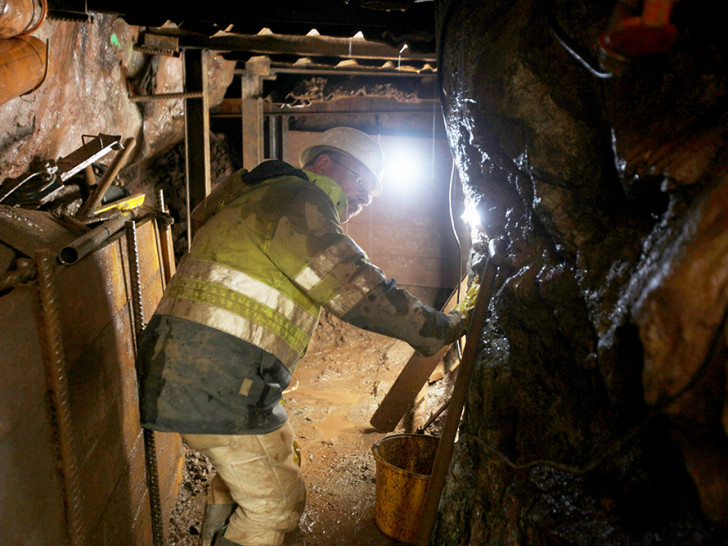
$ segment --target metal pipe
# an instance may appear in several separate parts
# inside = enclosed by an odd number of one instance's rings
[[[85,203],[81,206],[76,215],[81,218],[88,216],[100,205],[103,197],[118,173],[126,162],[136,145],[136,141],[134,137],[130,137],[123,142],[123,150],[116,155],[99,182],[95,190]]]
[[[46,0],[40,0],[40,14],[36,14],[36,6],[37,2],[34,0],[5,0],[0,11],[0,39],[2,39],[31,34],[40,27],[46,16],[48,7]]]
[[[74,546],[85,545],[85,528],[82,515],[80,485],[74,451],[67,374],[67,365],[63,345],[61,322],[57,305],[57,299],[54,282],[55,266],[55,256],[51,250],[41,250],[36,255],[36,262],[42,321],[43,344],[45,356],[44,360],[53,415],[51,420],[55,425],[55,431],[64,497],[64,505],[70,544]]]
[[[44,42],[33,36],[19,36],[0,40],[0,104],[3,104],[17,97],[33,91],[43,82],[46,73],[47,61],[47,47]]]
[[[151,514],[153,537],[153,545],[162,546],[164,542],[164,533],[162,520],[156,447],[154,431],[144,428],[143,432],[146,472]],[[140,340],[145,327],[144,320],[142,287],[141,286],[138,249],[135,222],[132,218],[125,223],[125,230],[130,273],[131,297],[131,302],[133,314],[133,326],[135,341],[135,346],[138,352]]]
[[[41,8],[41,12],[37,20],[23,31],[22,35],[26,35],[31,34],[37,30],[42,24],[47,16],[48,8],[47,0],[40,0]],[[35,2],[34,4],[34,18],[35,16]]]
[[[26,29],[30,27],[32,23],[34,15],[34,0],[5,0],[1,6],[0,13],[0,39],[11,38],[24,33]]]
[[[109,239],[124,227],[125,222],[134,217],[134,212],[125,212],[116,217],[106,221],[61,249],[58,255],[58,260],[64,264],[73,264],[80,260]]]

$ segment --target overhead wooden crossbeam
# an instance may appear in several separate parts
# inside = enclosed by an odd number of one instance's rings
[[[251,53],[257,55],[272,55],[281,54],[305,57],[343,57],[353,59],[361,59],[432,63],[436,63],[436,56],[432,54],[424,54],[412,52],[404,44],[402,49],[380,42],[371,41],[361,38],[340,38],[325,36],[305,36],[274,34],[247,35],[221,32],[211,37],[200,34],[189,33],[173,28],[157,28],[146,31],[157,34],[178,36],[181,47],[189,47],[209,49],[218,51]]]

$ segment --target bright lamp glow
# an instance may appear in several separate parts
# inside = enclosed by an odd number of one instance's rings
[[[410,191],[414,188],[421,184],[428,175],[428,171],[427,167],[431,159],[424,155],[422,151],[413,146],[407,146],[399,145],[386,148],[386,161],[383,176],[385,180],[383,183],[387,191],[402,192]]]
[[[482,226],[482,222],[476,204],[472,202],[466,204],[464,212],[461,217],[471,228],[476,228]]]

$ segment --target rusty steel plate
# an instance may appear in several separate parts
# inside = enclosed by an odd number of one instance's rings
[[[0,204],[0,241],[29,257],[33,257],[38,250],[45,248],[58,249],[72,242],[77,237],[65,227],[54,219],[50,213],[42,211],[25,209]]]

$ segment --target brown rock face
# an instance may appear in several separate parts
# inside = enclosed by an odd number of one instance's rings
[[[439,1],[440,73],[448,134],[468,198],[479,205],[485,238],[503,237],[508,245],[507,261],[500,269],[460,435],[433,538],[432,544],[724,544],[728,525],[728,443],[726,420],[725,314],[728,303],[728,154],[726,150],[726,54],[719,41],[720,30],[706,2],[677,3],[670,18],[678,31],[674,43],[665,52],[619,59],[601,56],[598,38],[610,25],[613,3],[600,1],[446,2]],[[483,260],[476,249],[470,262],[475,271]]]
[[[32,159],[55,160],[82,146],[84,135],[109,134],[136,138],[137,144],[132,161],[166,150],[184,137],[183,100],[136,103],[129,99],[130,95],[169,93],[183,90],[182,62],[179,58],[151,56],[133,50],[140,30],[111,15],[94,14],[93,23],[47,20],[34,35],[44,41],[48,40],[48,71],[44,81],[36,91],[14,99],[0,106],[0,180],[25,174]],[[233,77],[235,62],[221,59],[212,52],[208,52],[208,94],[210,107],[220,103]],[[108,164],[112,154],[103,160]]]

